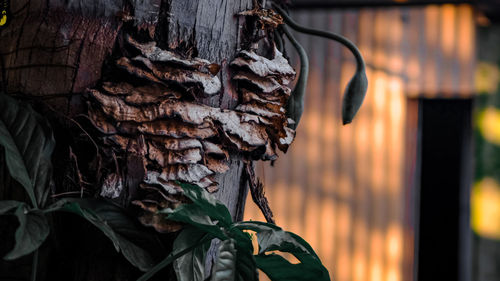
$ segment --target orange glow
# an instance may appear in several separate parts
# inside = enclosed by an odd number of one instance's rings
[[[457,53],[461,71],[458,83],[459,85],[459,89],[464,95],[475,92],[474,83],[474,70],[473,70],[475,62],[475,42],[476,38],[475,29],[473,8],[468,5],[458,5],[458,11],[460,19],[458,23],[459,29],[456,47],[458,47]]]
[[[367,273],[367,255],[368,247],[367,243],[368,238],[367,233],[366,221],[360,218],[359,218],[354,221],[354,240],[353,271],[353,280],[358,281],[365,281]]]
[[[365,281],[366,279],[366,265],[365,261],[364,256],[357,256],[357,254],[354,258],[354,267],[353,280],[358,281]]]
[[[402,256],[402,231],[401,226],[395,223],[391,223],[388,228],[386,236],[387,237],[386,244],[386,248],[389,264],[397,264],[400,260]]]
[[[370,236],[370,281],[383,281],[383,268],[382,264],[383,258],[383,237],[379,230],[373,230]]]
[[[374,108],[375,112],[380,113],[385,110],[385,105],[386,91],[388,83],[387,76],[386,74],[380,71],[375,71],[373,81],[373,85],[374,93],[373,91],[374,99]]]
[[[426,96],[430,97],[434,96],[437,92],[438,88],[438,80],[437,63],[436,61],[438,52],[439,28],[435,28],[440,25],[439,24],[440,11],[438,6],[431,5],[425,8],[425,23],[426,27],[425,31],[426,33],[425,38],[425,42],[427,50],[428,50],[425,55],[425,63],[423,75],[425,88],[421,89]]]
[[[389,269],[387,275],[387,281],[395,281],[402,280],[401,275],[399,271],[394,269]]]
[[[389,54],[389,68],[392,73],[401,74],[404,66],[403,59],[401,55],[402,52],[401,45],[403,38],[403,26],[397,10],[392,10],[390,20],[388,24],[391,26],[390,39],[391,44]]]
[[[319,141],[321,138],[321,127],[322,119],[320,113],[322,113],[317,111],[313,111],[308,114],[304,121],[306,121],[304,125],[306,126],[307,130],[307,135],[310,141]],[[307,148],[307,157],[309,165],[313,165],[317,164],[320,156],[319,145],[309,145]]]
[[[421,75],[420,66],[420,62],[416,56],[412,55],[413,56],[409,58],[407,65],[407,70],[408,82],[407,87],[409,96],[415,96],[419,94],[420,94],[420,86],[419,79]]]
[[[335,129],[335,125],[339,120],[333,117],[334,116],[325,115],[327,116],[322,116],[324,125],[322,129],[323,131],[323,140],[328,143],[332,143],[335,139],[336,138]]]
[[[322,260],[326,267],[330,269],[336,268],[333,258],[333,254],[336,246],[335,241],[336,226],[337,222],[335,216],[335,201],[328,197],[321,201],[321,207],[320,218],[321,222],[320,239],[320,247],[318,250],[318,255],[322,257]]]
[[[391,77],[389,84],[389,94],[390,112],[391,118],[395,125],[401,122],[404,103],[403,98],[402,83],[402,79],[395,77]]]
[[[441,7],[442,16],[441,23],[441,42],[442,46],[441,47],[444,54],[447,58],[452,58],[456,44],[455,37],[456,32],[455,25],[455,6],[450,4],[446,4]]]
[[[378,68],[385,68],[387,61],[388,56],[387,52],[384,48],[389,35],[387,31],[388,29],[388,21],[386,20],[387,16],[380,13],[375,14],[375,21],[370,24],[373,25],[374,33],[374,49],[373,54],[374,52],[373,62],[374,66]]]
[[[403,153],[404,141],[400,141],[404,139],[404,126],[403,122],[406,102],[405,103],[402,87],[402,79],[395,77],[391,77],[389,84],[390,125],[389,133],[390,135],[390,145],[391,149],[389,151],[389,168],[391,172],[389,176],[389,188],[391,192],[391,195],[396,195],[401,189],[400,185],[403,180],[403,161],[404,157]],[[395,208],[395,209],[403,211],[402,208]],[[399,206],[399,203],[395,204]]]
[[[376,260],[378,261],[373,262],[370,273],[371,281],[382,281],[383,279],[382,275],[383,275],[382,265],[381,265],[380,261]]]
[[[340,251],[339,253],[338,262],[337,261],[338,266],[337,271],[335,276],[339,279],[337,280],[349,280],[351,274],[350,272],[351,260],[348,254],[348,252],[344,252]]]
[[[458,22],[458,36],[456,45],[458,48],[458,56],[459,60],[463,63],[470,63],[470,62],[475,54],[473,49],[474,45],[475,37],[475,29],[473,12],[473,8],[468,5],[458,5],[458,12],[460,16],[460,20]]]
[[[302,211],[303,213],[302,204],[302,199],[304,195],[301,187],[295,184],[291,184],[293,185],[288,186],[287,191],[289,194],[289,199],[287,203],[288,219],[289,222],[288,227],[289,231],[296,233],[303,233],[302,231],[303,227],[301,217],[302,219]]]
[[[347,201],[339,203],[337,210],[338,226],[337,230],[338,236],[341,241],[348,241],[352,235],[351,230],[351,213],[350,206]],[[342,243],[338,245],[338,263],[337,274],[339,279],[346,280],[349,278],[351,270],[351,251],[348,243]],[[352,184],[350,176],[346,173],[341,176],[338,188],[342,194],[349,200],[352,192]],[[341,137],[342,145],[345,147],[349,146],[350,140],[349,136],[353,134],[343,134]],[[343,149],[341,158],[347,160],[350,156],[346,154],[347,150]]]
[[[406,84],[405,86],[408,96],[415,96],[420,94],[422,73],[422,60],[420,57],[422,53],[419,52],[419,48],[422,43],[424,35],[423,32],[420,32],[421,28],[421,23],[418,19],[422,16],[423,13],[419,11],[411,8],[408,12],[408,16],[409,22],[405,28],[405,32],[408,37],[408,56],[405,61],[406,65],[406,75],[408,78],[407,86]]]
[[[373,22],[373,17],[374,11],[367,9],[360,10],[359,23],[360,28],[359,29],[359,38],[357,43],[360,51],[363,55],[365,60],[368,64],[373,63],[373,49],[371,46],[371,40],[373,36],[371,28],[364,28],[368,26],[372,26]]]
[[[320,212],[319,205],[315,202],[319,201],[316,195],[317,194],[313,192],[309,192],[307,196],[305,214],[305,238],[313,248],[317,248],[321,245],[318,242],[318,230],[320,226],[320,222],[317,218],[321,217],[320,216],[319,210]]]
[[[369,125],[367,121],[365,116],[358,116],[358,121],[356,125],[356,141],[357,145],[356,146],[357,150],[361,156],[362,157],[366,156],[366,155],[369,150],[370,143],[369,132]],[[363,159],[359,159],[360,161]]]
[[[385,128],[385,124],[381,118],[377,118],[374,122],[373,127],[373,140],[372,146],[373,144],[376,149],[381,149],[384,145]]]
[[[372,169],[373,179],[372,184],[373,182],[372,188],[374,192],[381,191],[384,187],[383,183],[384,177],[384,163],[385,161],[383,152],[384,146],[383,139],[385,135],[385,127],[383,121],[378,117],[373,126],[374,133],[373,142],[373,151],[372,149],[373,158]]]

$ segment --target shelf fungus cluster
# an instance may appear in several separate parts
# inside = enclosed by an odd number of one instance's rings
[[[158,232],[176,231],[180,227],[172,222],[165,221],[156,213],[160,208],[174,208],[185,201],[177,182],[184,182],[196,185],[213,193],[218,189],[215,175],[227,172],[231,154],[249,160],[264,159],[276,159],[276,148],[286,151],[294,137],[294,131],[290,129],[283,109],[291,90],[286,86],[295,74],[285,58],[276,49],[274,59],[268,59],[250,51],[241,51],[231,65],[234,72],[233,81],[237,81],[240,94],[240,104],[232,110],[211,107],[198,102],[203,98],[220,93],[222,86],[217,74],[220,66],[199,58],[185,59],[171,52],[158,48],[154,42],[141,43],[128,36],[126,44],[132,55],[116,59],[114,68],[121,73],[118,81],[108,79],[93,89],[88,89],[89,103],[89,116],[96,128],[102,133],[101,138],[116,155],[137,155],[143,164],[144,176],[140,181],[141,196],[132,202],[143,210],[140,220],[143,224],[153,226]],[[100,196],[119,197],[124,184],[117,171],[104,177]]]

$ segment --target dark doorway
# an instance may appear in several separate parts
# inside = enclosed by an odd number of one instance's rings
[[[456,280],[465,281],[470,280],[470,246],[469,197],[472,174],[472,109],[473,104],[471,99],[421,99],[419,103],[419,121],[421,161],[420,193],[417,214],[419,215],[416,241],[417,275],[417,280],[423,281],[440,280]]]

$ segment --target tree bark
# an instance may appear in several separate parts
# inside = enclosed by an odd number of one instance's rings
[[[234,109],[238,102],[238,96],[234,87],[230,82],[229,63],[240,48],[245,36],[242,29],[245,18],[235,15],[239,12],[253,8],[252,0],[213,0],[209,1],[163,0],[128,1],[112,0],[91,1],[75,0],[66,1],[58,0],[11,0],[12,21],[7,28],[0,30],[1,86],[8,94],[30,102],[54,124],[57,146],[54,158],[56,187],[52,195],[68,192],[80,192],[86,196],[95,196],[95,187],[85,186],[86,182],[93,182],[88,176],[96,172],[97,160],[91,157],[95,152],[94,142],[90,140],[92,133],[88,130],[82,114],[86,114],[86,105],[82,96],[87,88],[92,88],[107,75],[105,66],[122,45],[125,36],[131,33],[154,38],[160,48],[171,50],[186,57],[195,56],[222,65],[219,75],[223,90],[214,96],[203,99],[201,103],[214,107]],[[84,221],[64,216],[54,218],[56,227],[65,229],[52,236],[42,249],[42,257],[49,257],[50,261],[41,259],[39,280],[86,280],[90,281],[111,280],[135,280],[140,273],[113,249],[111,243]],[[219,187],[216,196],[227,205],[234,219],[241,220],[248,185],[242,178],[244,164],[239,154],[232,154],[229,171],[216,177]],[[27,257],[15,262],[0,262],[0,280],[29,280],[31,258]],[[158,280],[174,280],[172,270],[168,269],[156,276]],[[128,196],[119,203],[128,207],[132,197]],[[174,235],[167,235],[163,239],[172,241]]]

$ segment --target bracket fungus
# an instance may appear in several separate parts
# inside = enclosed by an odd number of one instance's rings
[[[103,134],[99,137],[118,155],[132,154],[140,158],[144,167],[144,175],[139,185],[142,195],[132,202],[143,210],[139,220],[144,224],[153,227],[160,232],[169,232],[179,229],[179,224],[161,219],[157,211],[163,208],[174,208],[186,200],[182,195],[178,182],[194,184],[211,192],[217,191],[216,175],[228,172],[231,155],[238,155],[239,159],[252,160],[273,160],[277,158],[276,149],[286,151],[295,136],[294,130],[290,129],[284,108],[291,91],[287,85],[295,76],[294,70],[278,50],[274,49],[274,58],[269,59],[249,50],[241,51],[230,64],[233,74],[233,82],[237,82],[240,103],[233,109],[223,109],[202,104],[199,99],[220,93],[222,86],[217,74],[221,66],[200,58],[184,59],[172,52],[158,48],[154,42],[141,43],[129,36],[125,40],[128,48],[135,50],[133,58],[122,56],[115,61],[115,68],[124,73],[120,81],[104,81],[94,88],[88,90],[88,113],[93,125]],[[102,188],[102,196],[117,197],[123,183],[116,174],[106,176]],[[113,187],[114,183],[121,185]]]

